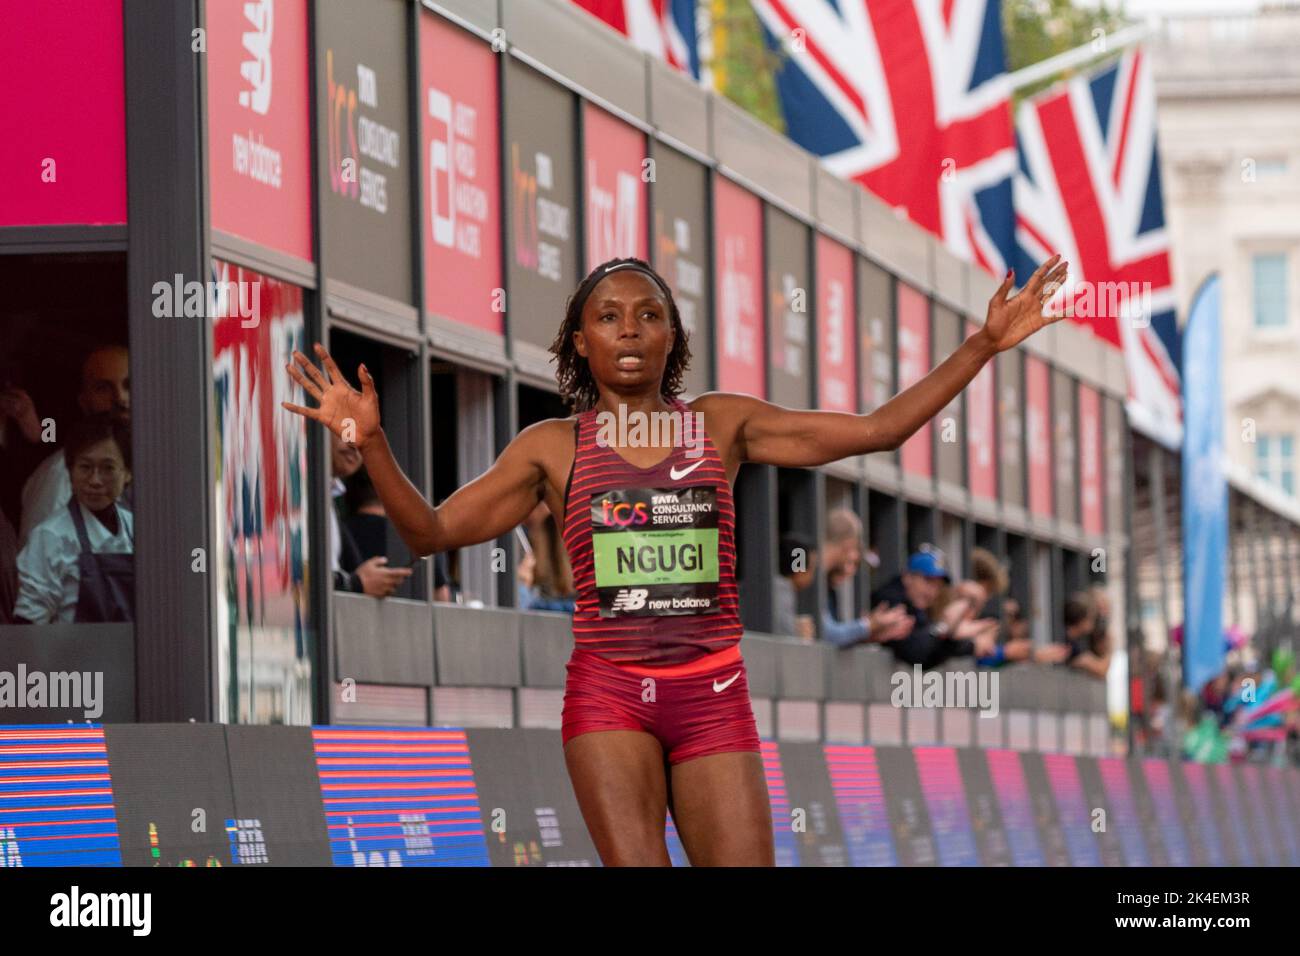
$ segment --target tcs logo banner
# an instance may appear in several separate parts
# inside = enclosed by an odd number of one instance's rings
[[[647,501],[638,501],[634,503],[623,501],[615,501],[605,498],[600,500],[600,511],[602,523],[608,527],[626,527],[643,525],[651,521]]]

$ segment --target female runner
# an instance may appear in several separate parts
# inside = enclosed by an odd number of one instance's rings
[[[1060,317],[1043,315],[1044,305],[1067,275],[1059,254],[1041,265],[1017,295],[1009,296],[1015,274],[1009,272],[989,303],[985,324],[926,377],[869,414],[793,410],[745,395],[710,391],[687,404],[678,399],[690,353],[674,298],[661,277],[640,259],[618,259],[597,267],[577,288],[551,350],[557,356],[559,389],[578,414],[536,423],[521,431],[484,474],[460,488],[438,507],[431,507],[397,465],[382,429],[375,385],[364,364],[359,367],[360,392],[351,386],[321,344],[314,345],[322,368],[297,351],[288,372],[318,404],[314,409],[283,402],[285,408],[322,424],[356,444],[389,516],[413,554],[423,556],[492,540],[516,527],[543,501],[562,530],[578,593],[562,720],[565,759],[581,812],[604,865],[670,865],[664,834],[669,809],[692,865],[774,865],[773,822],[739,642],[743,630],[736,601],[733,484],[742,462],[806,468],[857,455],[897,448],[962,390],[990,359]],[[666,422],[652,413],[679,413],[669,441],[652,427],[638,433],[635,422]],[[601,423],[620,420],[634,427],[613,438]]]

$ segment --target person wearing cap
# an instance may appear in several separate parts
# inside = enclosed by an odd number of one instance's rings
[[[910,557],[905,571],[875,591],[872,596],[873,606],[882,603],[892,606],[901,606],[912,622],[912,628],[906,636],[890,643],[896,658],[903,663],[934,667],[953,657],[966,656],[985,656],[992,652],[996,640],[977,622],[965,621],[954,627],[942,621],[932,621],[930,614],[951,576],[944,564],[942,552],[926,544]]]

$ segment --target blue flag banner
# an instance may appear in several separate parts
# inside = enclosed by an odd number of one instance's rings
[[[1183,662],[1185,686],[1196,691],[1223,669],[1225,653],[1223,607],[1228,498],[1223,463],[1223,440],[1224,430],[1220,367],[1221,345],[1221,283],[1217,273],[1205,280],[1194,299],[1183,335],[1183,373],[1184,431],[1182,479],[1182,499],[1185,613]]]

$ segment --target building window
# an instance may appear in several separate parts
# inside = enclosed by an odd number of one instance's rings
[[[0,255],[0,287],[7,291],[0,326],[0,390],[8,400],[0,412],[0,624],[61,625],[123,625],[134,621],[134,544],[136,524],[132,462],[130,374],[125,257],[116,253],[90,256]],[[41,650],[22,633],[5,639],[11,650],[36,672],[31,654]],[[95,554],[93,563],[79,560],[87,551]],[[92,564],[99,574],[82,571]]]
[[[1257,160],[1255,170],[1257,178],[1273,178],[1285,175],[1288,169],[1288,160],[1284,157],[1266,157]]]
[[[1257,328],[1278,328],[1287,326],[1287,274],[1287,258],[1285,253],[1260,253],[1252,256],[1252,271],[1254,303],[1254,323]]]
[[[1294,436],[1285,434],[1258,435],[1256,451],[1256,473],[1258,477],[1280,488],[1290,495],[1295,495],[1295,475]]]

